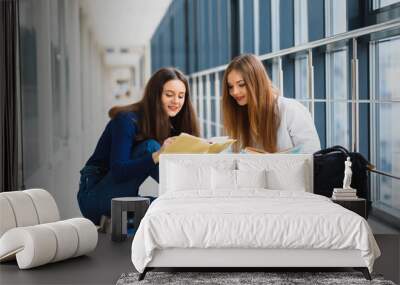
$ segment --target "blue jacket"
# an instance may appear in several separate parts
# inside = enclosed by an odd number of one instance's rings
[[[113,119],[109,121],[98,142],[94,152],[87,162],[86,165],[98,166],[106,169],[111,172],[112,176],[116,182],[123,182],[131,179],[134,177],[142,176],[150,171],[155,165],[151,153],[142,156],[138,158],[131,158],[131,154],[134,146],[139,142],[136,137],[138,133],[138,127],[136,123],[139,118],[137,114],[133,112],[123,112],[125,113],[120,113]]]

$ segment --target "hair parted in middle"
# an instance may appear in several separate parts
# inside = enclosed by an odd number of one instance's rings
[[[184,132],[192,135],[199,136],[199,127],[196,114],[191,102],[190,95],[189,85],[185,76],[176,68],[169,67],[160,69],[153,74],[145,86],[143,98],[139,102],[124,106],[118,106],[114,107],[109,110],[109,117],[114,118],[121,112],[137,112],[140,118],[138,122],[139,131],[138,140],[156,139],[161,145],[165,139],[171,136],[171,125],[177,132]],[[185,96],[185,100],[182,108],[176,116],[170,118],[163,109],[161,100],[164,84],[171,80],[179,80],[184,84],[186,89]]]
[[[229,64],[224,74],[222,85],[222,102],[223,124],[227,135],[239,141],[233,146],[233,150],[237,152],[241,149],[248,146],[262,145],[265,151],[273,153],[277,151],[277,132],[280,122],[277,105],[277,90],[274,88],[262,62],[255,56],[251,54],[243,54],[233,59]],[[241,107],[229,93],[228,76],[232,69],[240,73],[243,78],[247,92],[247,105]]]

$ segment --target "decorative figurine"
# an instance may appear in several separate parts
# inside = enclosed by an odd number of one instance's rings
[[[352,168],[351,170],[352,163],[349,156],[348,158],[347,156],[347,160],[345,162],[344,181],[343,179],[343,189],[352,189],[350,185],[351,185],[352,175]]]
[[[344,162],[345,166],[343,183],[343,187],[341,188],[334,188],[332,196],[332,199],[337,200],[348,200],[357,199],[357,190],[351,187],[352,173],[352,168],[351,170],[352,163],[350,159],[350,157],[347,157],[346,161]]]

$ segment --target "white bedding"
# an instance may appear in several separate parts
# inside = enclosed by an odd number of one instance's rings
[[[366,220],[354,213],[334,203],[325,197],[309,193],[296,191],[284,191],[260,189],[247,189],[233,192],[228,190],[215,193],[200,192],[195,190],[190,191],[166,193],[153,202],[140,224],[132,244],[132,261],[136,269],[141,273],[152,258],[155,249],[175,248],[270,248],[279,249],[283,248],[298,249],[358,249],[371,273],[374,261],[381,254]]]

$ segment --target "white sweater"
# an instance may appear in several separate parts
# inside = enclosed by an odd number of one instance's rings
[[[300,146],[300,153],[313,153],[321,149],[320,142],[312,117],[308,110],[302,104],[295,100],[279,96],[278,99],[278,104],[280,119],[280,124],[277,135],[277,145],[278,151],[282,151],[291,148]]]

